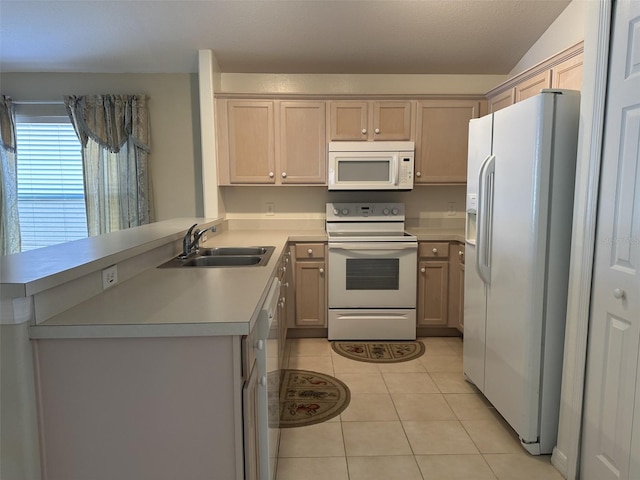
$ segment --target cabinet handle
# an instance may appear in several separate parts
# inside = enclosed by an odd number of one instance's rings
[[[420,269],[421,273],[425,273],[426,272],[426,268],[424,267],[423,267]]]
[[[432,251],[435,255],[436,254],[438,253],[438,249],[437,248],[433,248]]]
[[[416,177],[421,177],[421,172],[417,171],[419,172],[416,172]]]
[[[378,128],[377,128],[373,131],[377,134],[381,133],[380,132],[380,129]]]
[[[269,174],[268,174],[270,178],[274,178],[274,172],[269,172]]]
[[[363,128],[361,131],[361,132],[363,135],[367,133],[367,129]]]
[[[281,176],[283,177],[281,178],[286,178],[287,176],[286,172],[282,172]]]
[[[320,268],[319,271],[320,275],[323,275],[324,273],[324,268]]]
[[[312,249],[308,249],[307,252],[310,256],[311,255],[313,254],[313,250]]]

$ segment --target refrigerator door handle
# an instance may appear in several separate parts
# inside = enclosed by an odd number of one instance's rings
[[[476,271],[485,284],[490,284],[490,264],[491,242],[491,231],[493,208],[493,180],[495,172],[495,156],[490,155],[483,161],[479,171],[478,192],[477,227],[476,249],[477,253],[476,258]]]

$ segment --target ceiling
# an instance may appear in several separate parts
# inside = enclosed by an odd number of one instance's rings
[[[212,49],[223,72],[252,73],[507,74],[571,1],[567,0],[245,0],[141,0],[65,0],[31,1],[0,0],[0,71],[13,72],[175,73],[197,71],[197,50]]]

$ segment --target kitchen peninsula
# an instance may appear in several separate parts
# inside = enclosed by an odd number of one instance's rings
[[[205,472],[216,472],[217,478],[244,479],[243,383],[246,372],[243,340],[251,334],[272,278],[278,274],[281,259],[289,242],[326,242],[326,233],[322,228],[305,230],[284,229],[262,230],[228,229],[222,220],[187,218],[171,220],[2,259],[2,285],[3,318],[26,324],[34,353],[32,377],[36,379],[31,408],[25,413],[37,427],[32,448],[40,453],[43,471],[50,480],[74,478],[205,478]],[[274,253],[265,267],[160,269],[156,267],[181,251],[183,234],[192,223],[219,228],[202,246],[275,246]],[[461,241],[462,230],[414,228],[419,240]],[[102,289],[102,270],[117,264],[118,284]]]

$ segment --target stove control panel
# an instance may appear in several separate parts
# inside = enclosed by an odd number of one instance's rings
[[[326,210],[327,221],[404,221],[404,203],[327,203]]]

